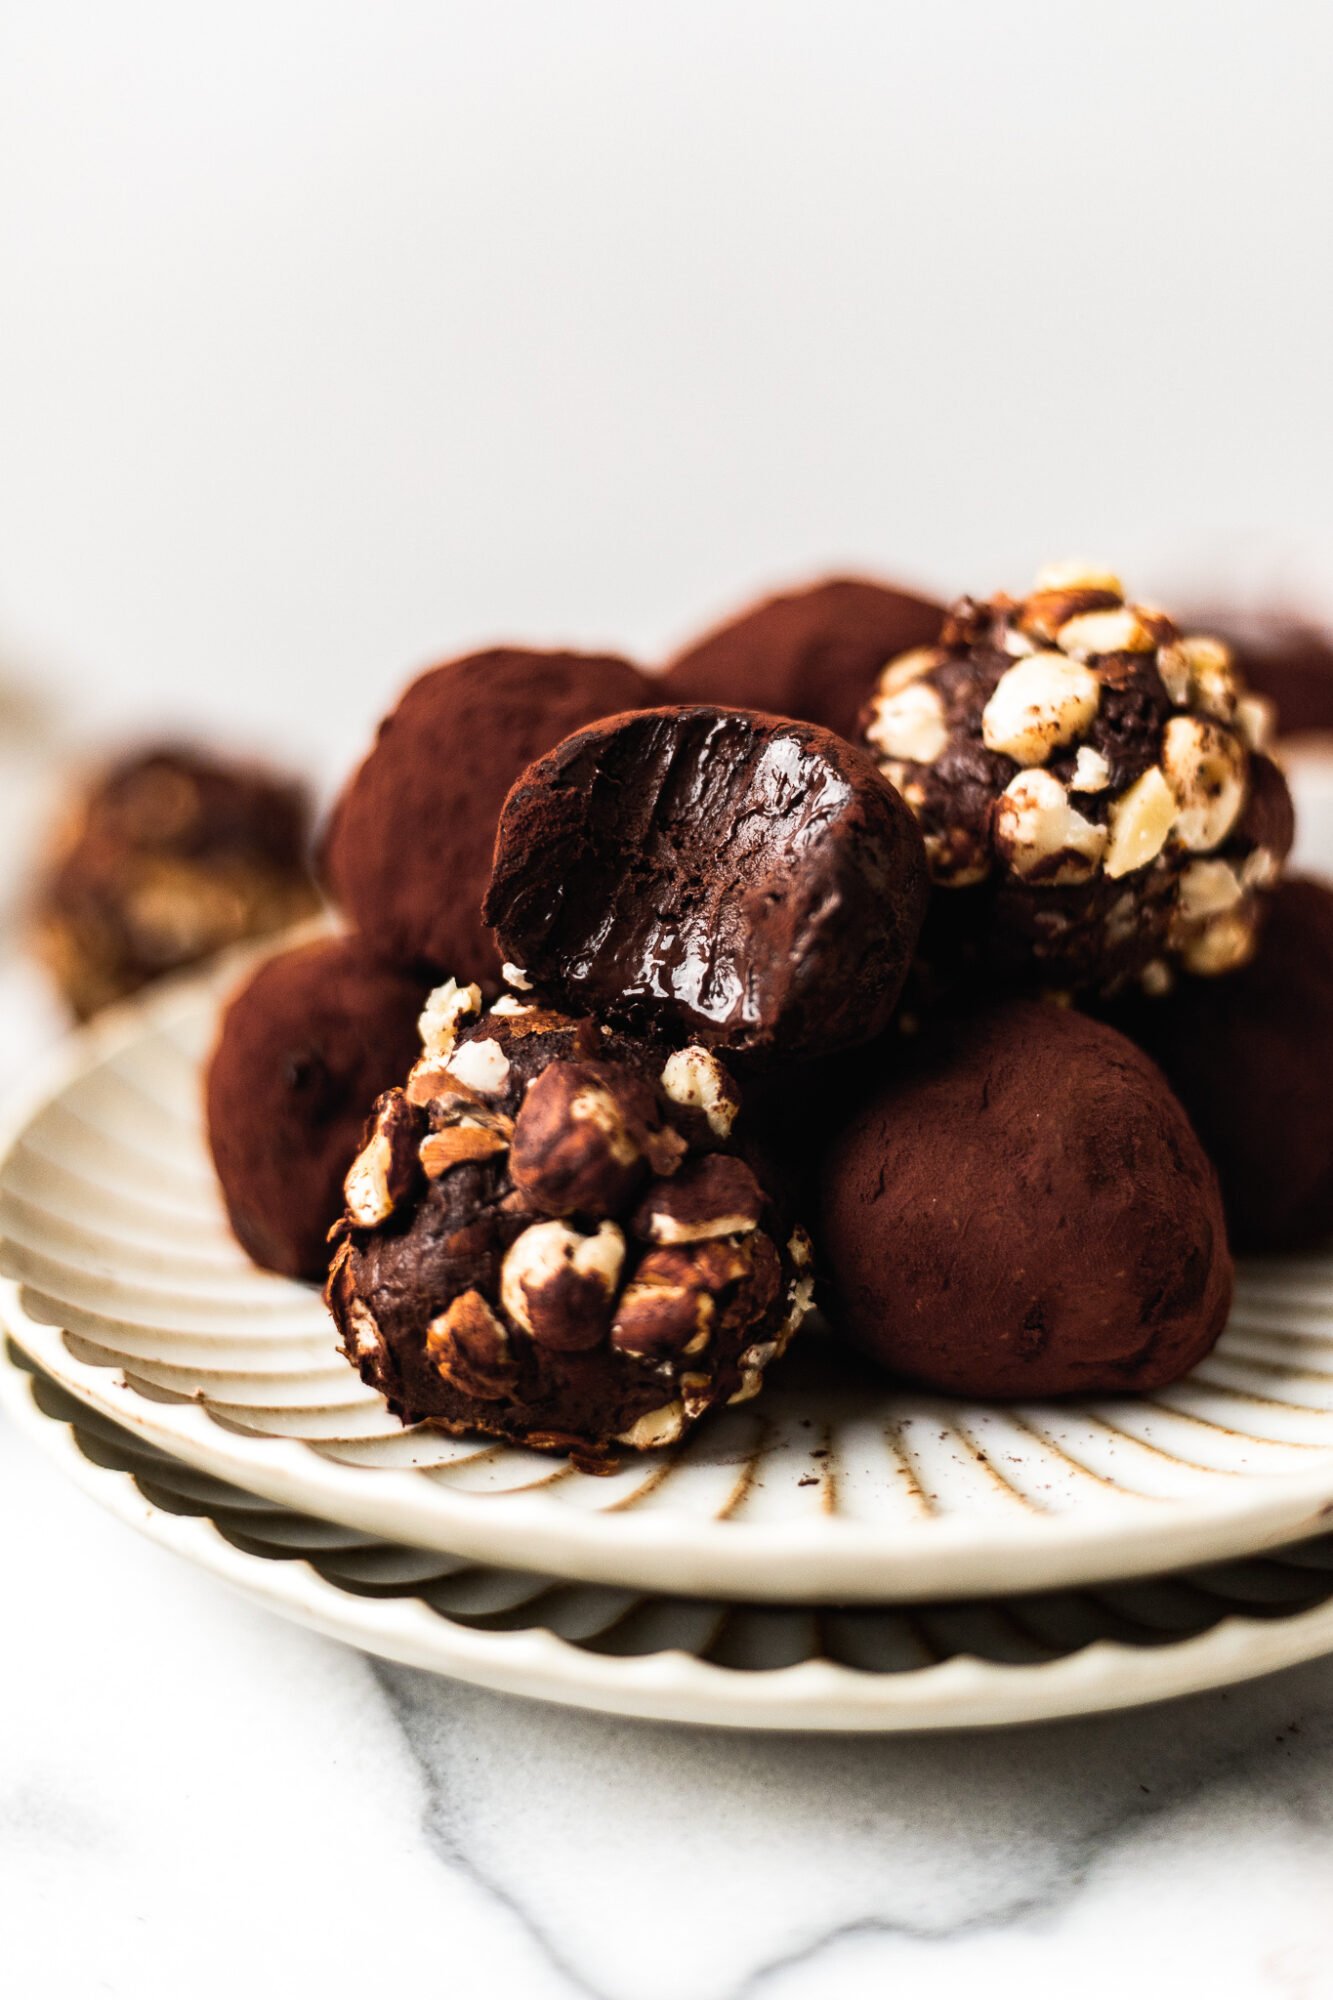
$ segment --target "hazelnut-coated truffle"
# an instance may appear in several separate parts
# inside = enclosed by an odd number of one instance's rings
[[[427,991],[420,981],[371,962],[358,938],[316,941],[267,960],[251,977],[227,1007],[207,1073],[206,1104],[208,1136],[233,1231],[255,1263],[288,1276],[323,1280],[329,1265],[328,1233],[342,1213],[342,1179],[357,1150],[366,1118],[378,1095],[404,1074],[418,1047],[417,1023]]]
[[[348,1357],[405,1421],[429,1420],[454,1433],[477,1432],[591,1459],[673,1443],[710,1407],[751,1397],[803,1318],[810,1297],[809,1244],[784,1218],[740,1144],[737,1089],[717,1057],[700,1046],[671,1051],[508,994],[482,1015],[480,991],[450,982],[433,996],[422,1019],[424,1049],[405,1086],[382,1095],[345,1184],[346,1218],[326,1295]]]
[[[35,943],[76,1016],[83,1019],[163,975],[204,959],[226,946],[287,927],[315,910],[319,899],[307,863],[308,807],[301,786],[252,762],[226,761],[185,746],[159,745],[132,752],[99,774],[70,810],[34,905]]]
[[[906,1041],[829,1149],[825,1160],[822,1250],[843,1331],[892,1373],[936,1389],[988,1399],[1156,1389],[1186,1373],[1218,1340],[1230,1306],[1232,1271],[1216,1177],[1180,1105],[1149,1058],[1116,1031],[1049,1002],[1018,999]]]
[[[1333,733],[1333,633],[1307,618],[1277,611],[1240,618],[1221,610],[1208,626],[1223,632],[1232,645],[1250,688],[1274,704],[1277,736]]]
[[[1238,1250],[1273,1251],[1309,1248],[1333,1234],[1333,888],[1310,879],[1288,878],[1275,889],[1257,955],[1236,977],[1225,981],[1185,980],[1159,1005],[1136,1004],[1117,1021],[1152,1053],[1179,1096],[1219,1174],[1232,1241]]]
[[[865,579],[834,578],[760,602],[682,651],[669,665],[661,688],[664,700],[748,708],[814,722],[847,737],[854,734],[858,715],[881,669],[892,656],[937,639],[945,611],[941,605],[907,592]]]
[[[611,657],[508,649],[480,653],[435,668],[416,679],[380,726],[374,747],[344,788],[323,841],[322,867],[330,893],[386,962],[497,983],[502,965],[480,914],[501,806],[512,783],[528,763],[588,721],[642,705],[649,698],[646,680],[627,661]]]
[[[933,879],[941,891],[930,950],[956,947],[1009,980],[1073,991],[1108,992],[1137,977],[1160,992],[1176,967],[1208,977],[1235,970],[1253,954],[1263,896],[1277,878],[1293,832],[1282,776],[1261,755],[1272,722],[1269,705],[1246,692],[1229,647],[1212,637],[1181,633],[1164,614],[1126,601],[1117,578],[1074,565],[1045,572],[1027,599],[962,600],[952,611],[938,644],[912,650],[887,666],[862,717],[863,737],[921,822]]]
[[[892,1015],[918,935],[927,892],[920,836],[911,814],[865,753],[815,725],[739,711],[682,707],[646,710],[588,726],[531,766],[511,791],[502,815],[486,909],[502,951],[556,1005],[655,1033],[772,1061],[820,1054],[872,1040]]]

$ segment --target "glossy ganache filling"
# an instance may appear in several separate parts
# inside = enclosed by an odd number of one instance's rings
[[[651,1010],[701,1041],[743,1052],[781,1044],[787,1054],[864,1041],[882,1026],[897,996],[924,902],[924,865],[909,815],[863,754],[821,729],[743,712],[691,707],[643,712],[585,729],[527,772],[505,806],[486,911],[508,956],[557,999],[631,1021]]]

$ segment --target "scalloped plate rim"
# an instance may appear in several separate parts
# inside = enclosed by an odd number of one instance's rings
[[[379,1658],[524,1699],[679,1726],[818,1734],[919,1733],[1028,1725],[1153,1704],[1232,1685],[1333,1652],[1333,1600],[1293,1615],[1258,1618],[1232,1613],[1204,1634],[1139,1648],[1101,1637],[1053,1661],[999,1664],[964,1652],[922,1667],[876,1673],[817,1658],[777,1668],[729,1669],[675,1646],[633,1657],[594,1654],[539,1625],[516,1631],[484,1632],[455,1622],[413,1597],[363,1597],[341,1590],[298,1555],[282,1561],[237,1549],[208,1515],[176,1514],[146,1498],[130,1472],[103,1466],[85,1456],[71,1426],[37,1406],[26,1375],[0,1348],[0,1408],[56,1467],[104,1511],[267,1611]]]
[[[772,1601],[886,1602],[1000,1595],[1155,1574],[1268,1549],[1316,1532],[1333,1514],[1333,1448],[1310,1447],[1318,1463],[1280,1473],[1220,1473],[1230,1490],[1156,1500],[1125,1494],[1125,1513],[1089,1520],[1074,1509],[979,1519],[940,1515],[884,1526],[836,1516],[791,1523],[555,1508],[531,1491],[479,1492],[428,1483],[414,1470],[355,1466],[326,1457],[295,1438],[249,1434],[218,1424],[201,1403],[166,1403],[141,1396],[111,1368],[79,1362],[69,1353],[59,1328],[28,1316],[20,1280],[0,1277],[0,1318],[16,1342],[74,1396],[188,1463],[276,1502],[410,1545],[596,1582]],[[240,967],[292,940],[242,948],[202,974],[187,975],[115,1008],[59,1045],[24,1090],[9,1101],[0,1131],[0,1170],[35,1115],[95,1065],[211,1001]]]

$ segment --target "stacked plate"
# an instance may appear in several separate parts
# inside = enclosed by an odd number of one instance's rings
[[[1005,1407],[957,1403],[892,1389],[807,1332],[759,1400],[713,1419],[679,1447],[596,1477],[535,1453],[401,1428],[339,1357],[318,1295],[252,1269],[229,1238],[201,1133],[199,1074],[234,966],[151,997],[76,1039],[15,1120],[0,1160],[0,1310],[11,1340],[0,1370],[4,1406],[94,1496],[143,1530],[272,1608],[375,1653],[502,1689],[629,1714],[747,1727],[853,1730],[958,1727],[1086,1712],[1222,1684],[1333,1648],[1333,1515],[1333,1257],[1281,1261],[1243,1271],[1233,1320],[1217,1352],[1187,1381],[1153,1397]]]

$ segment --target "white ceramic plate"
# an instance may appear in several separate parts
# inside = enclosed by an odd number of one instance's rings
[[[1152,1397],[1000,1408],[894,1391],[815,1336],[801,1338],[760,1399],[712,1419],[676,1450],[627,1460],[613,1477],[589,1476],[543,1454],[402,1429],[338,1354],[318,1294],[253,1270],[229,1238],[200,1130],[199,1071],[230,970],[149,998],[76,1038],[18,1118],[0,1158],[0,1314],[22,1347],[81,1400],[187,1464],[285,1505],[398,1541],[487,1562],[645,1589],[791,1602],[925,1600],[1011,1593],[1156,1572],[1280,1545],[1333,1520],[1333,1259],[1313,1258],[1248,1269],[1222,1346],[1188,1381]]]
[[[0,1406],[89,1494],[120,1518],[271,1610],[379,1656],[510,1693],[650,1719],[741,1728],[831,1732],[933,1730],[1028,1722],[1131,1706],[1234,1682],[1333,1650],[1333,1536],[1272,1557],[1103,1590],[936,1606],[841,1609],[782,1607],[662,1597],[492,1568],[407,1548],[286,1510],[166,1458],[10,1358],[0,1342]]]

